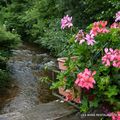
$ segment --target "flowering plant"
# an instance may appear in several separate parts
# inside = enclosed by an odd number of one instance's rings
[[[107,112],[116,112],[120,110],[120,22],[119,24],[120,18],[120,10],[116,15],[115,22],[109,27],[107,21],[101,21],[95,22],[88,27],[85,31],[81,30],[72,38],[69,45],[72,46],[72,52],[69,54],[68,59],[65,64],[68,68],[66,71],[62,72],[58,75],[58,80],[55,84],[54,82],[52,88],[56,88],[61,86],[65,86],[65,89],[72,88],[76,86],[81,88],[80,103],[79,101],[80,111],[82,112],[86,112],[90,109],[99,107],[100,105],[104,106],[108,105],[108,109],[109,108]],[[73,24],[71,23],[61,21],[65,24],[61,26],[63,27],[61,28],[68,28],[73,26]],[[70,55],[76,55],[77,59],[75,61],[71,60]],[[71,22],[71,18],[67,21]],[[67,100],[72,100],[72,98],[70,97],[68,97],[71,98]],[[66,78],[66,81],[63,79]],[[76,93],[78,92],[77,90]]]

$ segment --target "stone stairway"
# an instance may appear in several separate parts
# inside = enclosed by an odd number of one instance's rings
[[[54,101],[53,102],[47,103],[42,104],[38,105],[30,110],[26,111],[28,110],[20,112],[14,112],[1,115],[0,116],[0,120],[60,120],[64,119],[65,120],[64,117],[72,115],[72,113],[74,113],[75,112],[73,108],[69,107],[67,104]],[[80,120],[77,117],[76,115],[76,117],[74,116],[75,119],[69,119],[72,120]]]
[[[95,111],[88,113],[88,116],[83,116],[77,111],[72,107],[65,103],[62,103],[54,101],[52,102],[41,104],[40,104],[30,110],[26,110],[21,112],[13,112],[1,115],[0,116],[0,120],[101,120],[101,117],[99,116],[89,116],[89,114],[97,113],[97,111]]]

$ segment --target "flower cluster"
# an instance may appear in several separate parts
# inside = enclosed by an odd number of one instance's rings
[[[66,94],[62,96],[66,97],[65,98],[65,101],[72,101],[76,103],[81,103],[80,110],[83,112],[87,112],[88,108],[92,108],[91,103],[99,103],[94,107],[98,107],[101,103],[101,105],[107,104],[108,105],[108,109],[105,108],[102,110],[112,117],[112,120],[120,120],[120,118],[119,103],[112,104],[114,103],[114,102],[119,101],[119,96],[120,96],[118,83],[119,85],[119,79],[120,57],[120,53],[119,44],[120,38],[118,37],[120,32],[120,10],[117,14],[116,12],[116,18],[114,22],[111,26],[107,26],[108,22],[106,21],[101,21],[95,22],[91,25],[87,27],[85,31],[81,29],[79,31],[76,35],[75,37],[75,41],[73,41],[73,36],[71,40],[70,38],[70,43],[69,45],[71,49],[70,53],[71,53],[69,57],[75,55],[79,58],[74,62],[75,61],[66,61],[66,72],[61,73],[60,80],[63,80],[64,76],[67,76],[68,79],[65,83],[63,87],[68,89],[65,90]],[[73,26],[72,22],[72,18],[67,15],[61,21],[61,27],[62,29],[67,28],[69,28]],[[119,112],[111,113],[112,110],[116,110],[119,111]],[[81,70],[81,68],[85,70],[78,73],[78,70]],[[88,102],[87,107],[85,102],[82,102],[85,100]],[[104,94],[104,102],[102,97]],[[81,45],[79,45],[74,42],[77,42]],[[96,71],[91,71],[93,70],[98,70]],[[113,96],[115,98],[113,101]],[[111,46],[112,45],[111,49],[109,46]],[[104,66],[108,66],[107,68]],[[102,54],[103,56],[100,55]],[[97,71],[97,76],[96,74]],[[81,100],[82,97],[82,101]]]
[[[119,10],[116,14],[116,17],[115,22],[116,22],[120,21],[120,12]]]
[[[64,16],[61,20],[61,29],[69,28],[73,26],[72,21],[72,17],[70,17],[68,15]]]
[[[80,30],[76,36],[76,40],[74,40],[79,42],[79,44],[81,44],[86,41],[88,45],[89,45],[93,46],[96,42],[94,37],[98,34],[101,33],[107,33],[110,31],[106,29],[107,21],[97,21],[99,22],[95,22],[94,21],[93,26],[89,34],[86,34],[86,37],[85,34],[83,31],[84,30]]]
[[[111,47],[110,49],[106,48],[105,49],[105,54],[102,58],[102,63],[106,65],[104,66],[110,66],[112,63],[113,67],[115,67],[120,68],[120,50],[116,49],[114,51]]]
[[[83,30],[79,30],[79,31],[76,36],[75,38],[75,42],[79,42],[79,44],[81,44],[85,42],[87,42],[88,45],[94,45],[95,41],[94,39],[94,35],[88,34],[87,33],[85,37],[85,32],[84,34]]]
[[[96,83],[93,77],[96,73],[96,71],[92,72],[88,69],[87,68],[83,71],[85,72],[82,72],[77,75],[77,80],[76,78],[75,84],[79,86],[79,87],[86,88],[88,89],[93,88],[93,84],[95,84]]]
[[[75,101],[77,103],[81,103],[80,97],[76,97],[75,99],[73,92],[67,89],[67,90],[64,91],[66,92],[64,101]]]
[[[112,120],[120,120],[120,111],[116,112],[118,113],[111,113],[112,116]]]
[[[119,10],[116,14],[116,18],[114,23],[109,27],[112,28],[120,28],[120,23],[117,22],[120,21],[120,12]]]
[[[109,27],[112,28],[120,28],[120,24],[119,23],[115,23],[115,22]]]
[[[66,89],[66,93],[64,101],[69,101],[73,100],[73,93],[72,95],[71,91],[67,91]]]
[[[107,21],[97,21],[99,22],[94,22],[93,25],[92,30],[91,28],[90,34],[93,34],[95,36],[100,33],[108,33],[110,31],[106,29]]]
[[[94,38],[94,35],[92,34],[87,34],[85,38],[87,42],[87,44],[92,46],[92,44],[93,46],[95,42]]]
[[[79,31],[76,36],[75,38],[75,42],[79,42],[79,44],[83,44],[81,43],[85,42],[85,32],[84,34],[83,30],[79,30]]]

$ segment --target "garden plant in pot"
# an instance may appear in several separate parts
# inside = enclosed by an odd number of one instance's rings
[[[61,56],[63,57],[57,59],[59,68],[61,71],[65,71],[67,68],[67,66],[65,64],[68,59],[69,56],[69,59],[73,60],[74,62],[77,58],[78,57],[74,55],[72,50],[73,48],[72,47],[71,40],[74,38],[71,38],[68,42],[67,40],[67,44],[64,46],[63,51]],[[64,29],[68,32],[70,32],[70,35],[74,33],[76,30],[77,29],[73,27],[72,21],[72,17],[70,17],[67,15],[61,19],[61,29]]]
[[[110,119],[116,120],[120,120],[120,66],[120,22],[119,24],[120,18],[120,11],[116,13],[116,15],[115,22],[111,25],[109,26],[107,21],[101,21],[95,22],[86,28],[86,30],[81,30],[75,35],[73,36],[71,41],[72,51],[77,56],[78,56],[76,60],[72,60],[69,55],[65,63],[66,67],[68,68],[64,71],[60,72],[58,76],[58,81],[52,84],[52,88],[64,88],[64,91],[69,90],[73,90],[68,92],[70,94],[66,94],[65,99],[65,100],[70,101],[74,101],[75,97],[77,100],[77,102],[80,109],[80,112],[86,112],[90,110],[91,109],[97,108],[101,106],[106,115],[111,116],[107,118]],[[67,21],[66,23],[65,21],[66,26],[68,25]]]

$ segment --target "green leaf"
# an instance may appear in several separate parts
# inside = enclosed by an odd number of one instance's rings
[[[117,95],[119,91],[117,88],[117,86],[109,86],[107,90],[104,94],[107,95],[108,98],[110,98]]]
[[[95,100],[89,102],[90,104],[91,109],[92,107],[97,108],[99,104],[98,105],[99,101],[100,100],[95,99]]]
[[[84,97],[81,104],[80,109],[81,112],[87,112],[89,108],[88,105],[88,100]]]
[[[98,81],[98,86],[100,90],[105,90],[107,85],[110,83],[110,77],[108,76],[103,76],[105,77],[100,77],[100,81]]]

